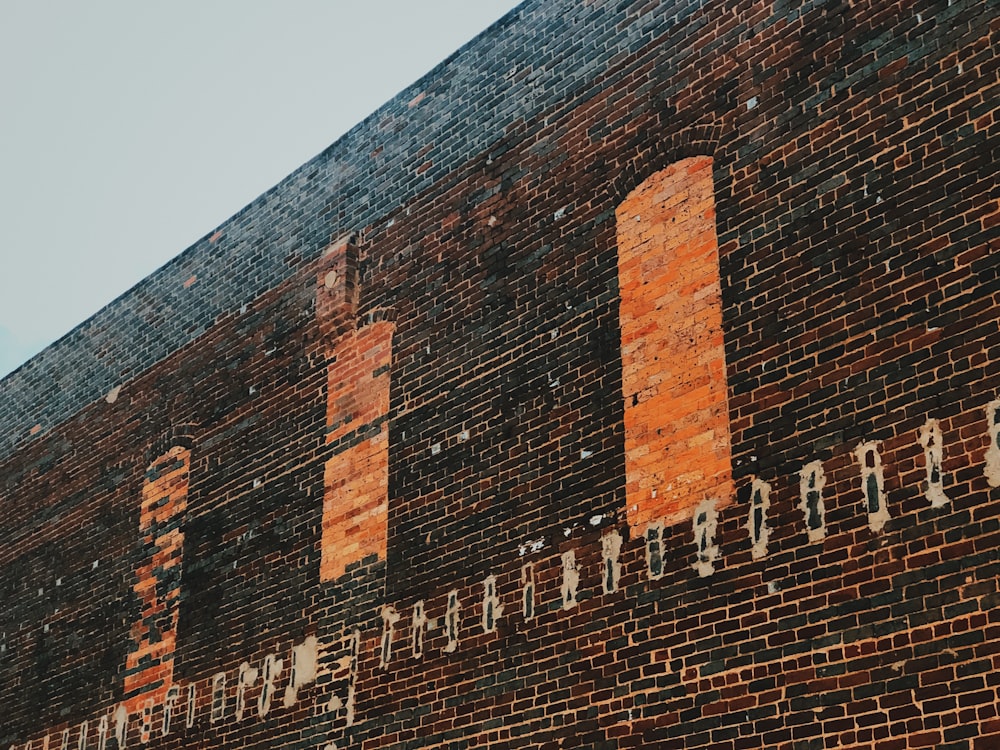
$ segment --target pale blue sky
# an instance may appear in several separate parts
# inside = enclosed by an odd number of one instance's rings
[[[518,4],[515,0],[173,0],[169,3],[133,0],[0,0],[0,377],[80,323],[332,143],[344,132]]]

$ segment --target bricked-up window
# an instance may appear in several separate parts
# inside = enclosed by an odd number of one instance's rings
[[[521,572],[522,590],[522,613],[525,620],[533,620],[535,613],[535,587],[533,563],[526,563],[522,568]]]
[[[889,515],[884,488],[884,473],[878,445],[874,442],[868,442],[857,445],[854,452],[855,457],[859,464],[860,470],[861,485],[869,521],[869,527],[876,532],[881,531],[888,520]]]
[[[497,619],[502,615],[503,607],[497,594],[495,575],[490,575],[484,582],[482,621],[482,625],[484,633],[491,633],[495,631]]]
[[[448,595],[448,600],[445,618],[445,625],[447,641],[444,652],[451,653],[457,650],[459,639],[459,624],[460,604],[457,590],[451,590]]]
[[[136,568],[133,589],[140,603],[139,619],[131,628],[134,641],[127,656],[124,687],[127,710],[137,712],[146,697],[160,702],[172,681],[175,644],[181,599],[181,584],[184,542],[184,520],[186,515],[189,480],[190,450],[177,445],[152,463],[147,472],[141,495],[139,531],[145,556]]]
[[[701,577],[710,576],[714,571],[714,562],[717,558],[719,553],[718,547],[715,543],[715,535],[717,527],[717,514],[714,500],[706,500],[696,507],[693,516],[693,525],[694,537],[697,550],[696,561],[693,566]]]
[[[412,653],[415,658],[422,658],[424,647],[424,640],[427,623],[424,601],[419,599],[414,605],[411,626],[411,643]]]
[[[711,157],[686,158],[648,178],[623,201],[616,211],[625,433],[627,518],[631,527],[642,534],[649,523],[662,518],[668,525],[689,517],[694,507],[707,498],[716,498],[722,507],[732,501],[733,491],[719,264]]]
[[[770,504],[770,484],[758,478],[754,478],[751,487],[751,496],[750,511],[747,526],[751,542],[751,553],[754,560],[766,556],[770,530],[767,524],[767,514]]]
[[[800,471],[800,508],[804,515],[807,534],[810,541],[818,541],[824,538],[826,534],[825,517],[825,507],[822,496],[822,492],[825,485],[825,475],[821,461],[817,460],[805,465]]]
[[[924,450],[924,455],[926,474],[925,496],[934,508],[945,507],[950,501],[944,491],[942,470],[943,460],[943,453],[942,434],[938,420],[929,418],[918,434],[918,439]]]

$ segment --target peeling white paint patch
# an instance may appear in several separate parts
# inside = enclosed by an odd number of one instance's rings
[[[751,554],[753,559],[759,559],[766,556],[770,529],[767,524],[767,513],[770,503],[769,499],[771,488],[770,484],[754,476],[751,486],[751,500],[746,529],[747,528],[751,542]]]
[[[715,542],[715,536],[717,528],[717,514],[715,506],[715,500],[710,499],[704,501],[697,506],[693,515],[693,526],[694,536],[697,552],[693,567],[700,577],[706,577],[714,573],[714,563],[719,554],[719,549]]]
[[[562,583],[561,587],[562,607],[565,610],[569,610],[575,607],[578,602],[578,598],[579,572],[577,568],[574,550],[568,550],[562,554]]]
[[[522,595],[522,615],[526,621],[533,620],[535,615],[535,585],[533,564],[529,562],[522,566],[521,571]]]
[[[597,514],[592,516],[589,520],[590,525],[595,526],[599,526],[603,521],[605,517],[603,514]]]
[[[163,715],[161,729],[161,736],[165,737],[170,734],[172,722],[174,715],[176,703],[180,695],[180,690],[178,686],[174,685],[169,687],[166,693],[163,706]]]
[[[985,454],[984,474],[990,487],[1000,486],[1000,399],[989,402],[985,408],[987,420],[987,430],[990,442]]]
[[[236,721],[239,722],[243,720],[246,706],[246,690],[255,683],[258,675],[258,670],[245,661],[239,666],[236,696],[235,713]]]
[[[496,579],[494,575],[490,575],[485,580],[483,584],[484,589],[482,613],[482,625],[484,633],[493,633],[496,629],[496,621],[502,614],[504,608],[497,594]]]
[[[380,666],[383,670],[387,670],[392,656],[392,646],[395,626],[401,616],[392,605],[384,605],[381,610],[381,617],[383,621],[383,630],[380,644]]]
[[[451,590],[448,594],[448,602],[445,617],[445,628],[447,636],[447,642],[443,650],[447,653],[452,653],[456,651],[459,641],[459,614],[461,608],[457,590]]]
[[[925,496],[930,503],[932,508],[940,508],[946,506],[950,501],[943,489],[943,477],[942,473],[943,453],[942,435],[938,420],[931,418],[920,429],[918,433],[918,440],[924,451],[926,474],[926,483]]]
[[[115,738],[119,749],[123,749],[126,745],[128,722],[128,713],[124,704],[119,704],[114,713],[115,727]]]
[[[278,658],[275,654],[268,654],[265,658],[262,673],[262,686],[260,694],[258,697],[257,708],[258,716],[263,719],[269,711],[275,690],[274,685],[283,669],[283,659]]]
[[[291,657],[290,678],[283,697],[283,706],[290,709],[298,699],[298,690],[314,681],[316,677],[318,654],[318,642],[314,636],[309,636],[300,644],[293,647]]]
[[[656,522],[648,525],[645,533],[646,547],[647,574],[651,581],[661,578],[663,572],[662,541],[663,526],[662,522]]]
[[[878,444],[875,440],[859,444],[853,452],[860,468],[861,487],[868,515],[868,521],[870,529],[875,532],[880,532],[890,517],[887,505],[887,498],[884,488],[884,472]]]
[[[825,485],[825,475],[821,460],[815,460],[803,466],[799,473],[800,481],[800,502],[799,507],[805,516],[805,525],[809,541],[813,542],[821,540],[826,536],[825,515],[825,507],[822,496],[823,489]]]
[[[419,599],[414,605],[411,623],[411,647],[414,658],[422,658],[424,647],[424,641],[427,624],[424,601]]]
[[[601,540],[602,548],[602,584],[605,595],[618,591],[621,573],[620,554],[623,538],[617,530],[613,530],[603,536]]]
[[[222,720],[225,716],[226,702],[226,675],[224,671],[213,675],[211,682],[211,692],[212,702],[210,716],[210,723],[214,724]]]
[[[355,629],[349,637],[349,650],[350,666],[347,697],[345,708],[345,718],[347,727],[353,726],[355,719],[357,681],[359,656],[361,645],[361,633],[359,629]]]
[[[187,704],[187,708],[185,721],[185,725],[187,729],[193,728],[196,719],[197,697],[197,688],[196,683],[192,682],[188,687]]]

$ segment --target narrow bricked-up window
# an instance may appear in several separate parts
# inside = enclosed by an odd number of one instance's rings
[[[140,603],[139,618],[132,628],[133,642],[127,656],[124,683],[125,698],[128,712],[138,712],[147,698],[160,702],[172,683],[174,655],[180,607],[184,541],[184,522],[186,517],[189,481],[190,449],[176,445],[152,463],[147,471],[141,494],[139,529],[144,557],[136,568],[133,589]]]
[[[447,638],[447,643],[443,650],[447,653],[451,653],[457,650],[459,639],[459,624],[460,604],[457,590],[451,590],[448,595],[448,600],[445,618],[445,626]]]
[[[884,473],[878,445],[874,442],[868,442],[857,445],[854,452],[860,468],[861,486],[869,521],[869,527],[876,532],[881,531],[888,520],[889,515],[884,488]]]
[[[497,594],[496,589],[496,580],[495,576],[491,575],[484,582],[484,591],[482,619],[482,626],[485,633],[491,633],[495,631],[497,618],[502,614],[503,607]]]
[[[522,566],[521,572],[522,592],[522,613],[525,620],[529,621],[533,619],[535,615],[535,590],[534,571],[532,563],[527,563]]]
[[[751,485],[751,496],[750,511],[747,526],[751,542],[751,553],[754,560],[766,556],[770,530],[767,524],[767,514],[770,504],[770,495],[771,487],[769,483],[755,477]]]
[[[933,508],[945,507],[950,501],[944,491],[943,484],[943,452],[942,435],[938,420],[929,418],[918,434],[918,440],[924,450],[924,455],[926,474],[925,496]]]
[[[806,531],[810,541],[820,541],[826,536],[825,509],[822,494],[825,483],[825,476],[821,460],[816,460],[805,465],[800,471],[800,508],[804,514]]]
[[[427,623],[424,601],[419,599],[414,605],[411,626],[411,643],[412,653],[415,658],[421,658],[423,655],[425,634]]]
[[[731,502],[733,491],[725,356],[723,340],[721,290],[711,157],[686,158],[649,177],[623,201],[616,211],[625,435],[626,509],[630,527],[642,534],[649,524],[661,519],[668,525],[690,518],[693,508],[709,497],[717,499],[721,507]]]
[[[720,551],[715,543],[715,535],[717,527],[717,514],[714,500],[706,500],[696,507],[693,516],[693,525],[694,537],[697,550],[696,561],[693,566],[700,576],[705,577],[711,575],[714,571],[714,563]]]

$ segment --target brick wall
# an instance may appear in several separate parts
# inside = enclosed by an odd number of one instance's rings
[[[995,179],[998,13],[986,2],[747,4],[546,2],[526,4],[186,253],[1,384],[0,561],[0,748],[220,747],[413,748],[992,748],[1000,746],[997,421],[1000,283]]]

